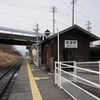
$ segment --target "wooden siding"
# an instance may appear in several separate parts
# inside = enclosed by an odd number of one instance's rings
[[[90,52],[89,47],[90,49],[89,44],[89,36],[88,36],[84,34],[80,31],[73,29],[75,30],[71,30],[62,34],[58,37],[60,37],[59,41],[60,39],[60,61],[64,61],[64,50],[72,50],[73,52],[73,60],[78,61],[76,62],[81,61],[88,61],[89,59],[89,50]],[[42,63],[45,67],[46,68],[50,68],[51,66],[50,67],[51,63],[50,65],[51,61],[50,62],[51,58],[52,57],[54,61],[52,62],[57,61],[57,54],[58,56],[57,52],[58,54],[57,47],[57,37],[56,37],[54,38],[53,38],[47,41],[46,43],[42,44]],[[65,48],[64,45],[64,40],[77,40],[78,42],[78,48]],[[53,67],[54,69],[54,66]]]

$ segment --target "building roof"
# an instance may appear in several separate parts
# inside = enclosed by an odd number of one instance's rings
[[[84,33],[82,34],[85,34],[89,36],[90,38],[90,42],[98,40],[100,40],[100,38],[97,36],[84,29],[77,25],[74,25],[70,27],[65,29],[65,30],[60,31],[59,34],[60,35],[71,30],[75,29],[80,31]],[[49,40],[56,37],[58,33],[54,33],[56,34],[52,35],[45,40],[38,45],[40,45],[48,40]]]

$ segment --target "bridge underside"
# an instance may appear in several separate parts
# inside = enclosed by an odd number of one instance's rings
[[[32,44],[36,44],[37,42],[37,35],[38,37],[39,42],[41,38],[40,39],[41,35],[40,33],[26,31],[22,30],[14,29],[10,28],[0,27],[0,31],[1,30],[3,30],[3,32],[1,31],[0,34],[0,44],[15,45],[22,45],[26,46],[26,49],[30,49],[29,50],[31,57],[31,63],[33,63],[32,46]],[[19,35],[17,34],[14,33],[19,33]],[[6,33],[9,32],[11,33]],[[8,32],[5,32],[6,31]]]
[[[36,37],[28,36],[22,35],[10,34],[4,33],[0,33],[0,44],[4,44],[15,45],[31,45],[36,43]]]
[[[24,41],[20,40],[22,41],[18,40],[12,40],[0,39],[0,44],[4,44],[13,45],[26,45],[24,46],[29,45],[31,45],[37,42]]]

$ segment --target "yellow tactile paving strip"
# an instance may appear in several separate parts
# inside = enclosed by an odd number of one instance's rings
[[[39,90],[35,81],[35,77],[33,76],[32,72],[28,63],[27,64],[28,73],[29,77],[30,83],[32,94],[33,100],[43,100]]]
[[[31,71],[37,70],[41,70],[39,69],[31,69]]]
[[[35,80],[45,79],[49,79],[49,77],[35,77],[34,76]]]

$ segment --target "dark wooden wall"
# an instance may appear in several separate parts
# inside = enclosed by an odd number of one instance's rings
[[[64,59],[63,51],[66,50],[73,50],[74,52],[74,60],[78,62],[79,61],[88,61],[89,59],[89,54],[90,56],[89,50],[90,52],[89,47],[90,49],[89,44],[89,38],[85,33],[84,35],[81,31],[77,30],[72,30],[67,32],[66,32],[62,34],[58,37],[60,37],[60,61],[63,61]],[[51,64],[50,60],[52,56],[53,58],[54,59],[52,60],[57,61],[57,53],[58,55],[57,50],[57,37],[54,38],[47,41],[43,44],[42,45],[42,64],[46,66],[44,67],[50,67],[50,62]],[[64,45],[64,40],[77,40],[78,42],[78,48],[65,48]]]

